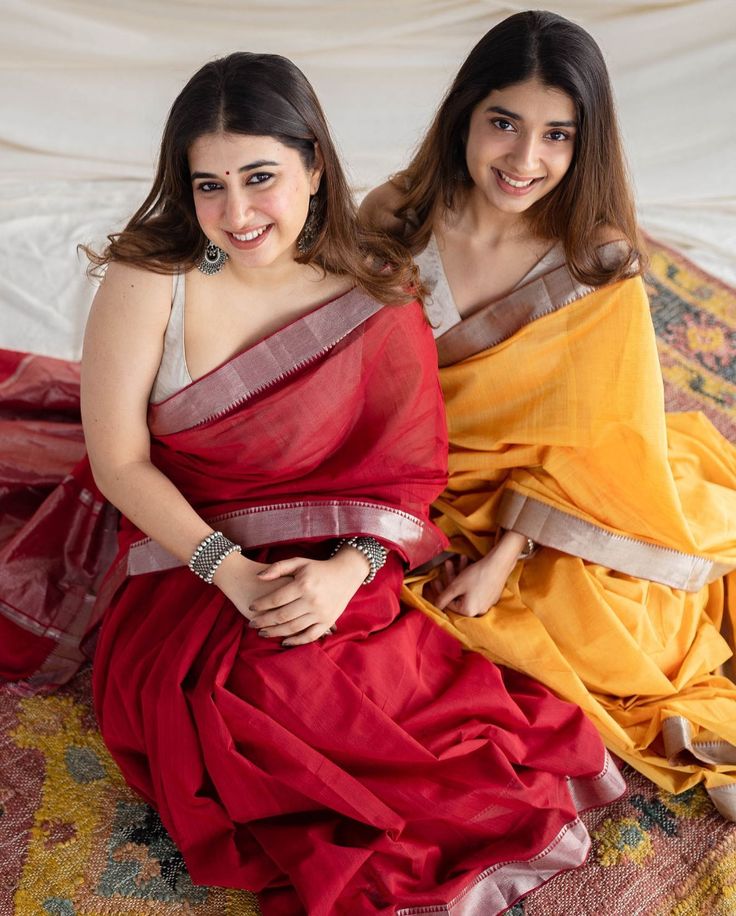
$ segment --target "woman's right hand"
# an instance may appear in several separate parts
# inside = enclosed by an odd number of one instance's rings
[[[520,551],[526,542],[526,538],[513,531],[507,531],[498,543],[486,556],[474,563],[464,566],[435,599],[435,603],[438,609],[443,610],[448,609],[464,616],[473,617],[487,613],[499,600],[506,582],[518,559]]]
[[[273,580],[265,580],[258,578],[258,573],[269,568],[269,564],[264,564],[251,560],[239,553],[235,552],[225,558],[218,568],[213,578],[213,582],[234,605],[247,620],[251,621],[256,614],[249,609],[253,601],[292,581],[292,577],[283,577]]]

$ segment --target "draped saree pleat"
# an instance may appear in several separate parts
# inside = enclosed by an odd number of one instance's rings
[[[559,258],[533,279],[448,330],[437,340],[450,438],[450,482],[432,517],[451,540],[454,552],[476,557],[489,553],[500,529],[513,529],[535,540],[543,549],[515,567],[497,605],[476,619],[441,613],[423,596],[424,578],[414,579],[404,596],[467,644],[496,661],[538,678],[586,711],[611,749],[670,792],[680,792],[702,781],[723,815],[736,820],[736,685],[729,675],[736,599],[736,451],[701,414],[666,415],[654,333],[642,279],[632,277],[599,289],[582,286]]]
[[[338,535],[374,535],[392,549],[388,561],[373,582],[360,588],[336,623],[336,634],[306,646],[284,650],[278,640],[263,639],[215,586],[208,586],[125,520],[120,523],[118,550],[88,622],[101,621],[94,662],[95,707],[104,739],[128,782],[156,808],[183,855],[194,882],[258,890],[266,916],[444,913],[491,916],[559,871],[582,863],[590,843],[577,812],[620,795],[624,785],[595,731],[582,713],[524,675],[491,665],[397,599],[405,566],[421,564],[443,549],[446,540],[428,519],[428,506],[446,484],[446,433],[434,344],[419,306],[383,307],[355,291],[295,322],[150,410],[151,457],[202,515],[236,536],[253,558],[265,561],[297,555],[327,558]],[[24,613],[48,639],[60,613],[58,605]]]

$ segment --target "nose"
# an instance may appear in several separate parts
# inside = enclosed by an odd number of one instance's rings
[[[236,188],[229,191],[227,197],[225,214],[228,226],[232,230],[236,230],[246,225],[253,214],[253,208],[250,202],[248,194],[242,189]]]
[[[539,148],[537,139],[532,133],[527,134],[521,134],[514,145],[512,153],[512,159],[513,165],[521,174],[528,175],[539,167]]]

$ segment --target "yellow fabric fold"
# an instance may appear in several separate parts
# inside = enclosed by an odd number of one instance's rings
[[[662,383],[648,302],[641,278],[631,278],[590,293],[526,325],[501,344],[473,353],[441,370],[450,434],[450,483],[436,506],[436,521],[450,538],[455,551],[478,558],[492,547],[499,525],[499,506],[506,490],[588,524],[611,539],[611,562],[590,562],[577,556],[561,525],[552,544],[515,568],[497,605],[478,619],[442,613],[423,597],[424,579],[409,580],[404,596],[473,649],[543,681],[560,695],[580,705],[598,727],[610,749],[669,791],[681,791],[702,780],[708,788],[736,783],[736,766],[668,761],[660,731],[665,718],[681,715],[690,724],[694,740],[717,740],[736,746],[736,684],[727,676],[736,606],[736,574],[719,577],[718,569],[736,569],[736,451],[701,414],[665,415]],[[694,559],[715,563],[714,580],[692,592],[621,572],[614,559],[653,547],[667,565]]]

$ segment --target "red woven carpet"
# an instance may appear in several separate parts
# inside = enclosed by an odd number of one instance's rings
[[[83,672],[70,686],[51,697],[20,698],[7,688],[0,689],[0,916],[256,916],[256,899],[245,893],[198,887],[191,884],[182,860],[154,813],[127,789],[103,746],[90,707],[89,672]],[[587,865],[552,881],[512,909],[511,916],[734,916],[736,912],[736,827],[714,813],[704,793],[698,789],[674,797],[661,792],[634,771],[624,770],[629,791],[615,805],[584,815],[594,844]],[[715,281],[674,252],[652,242],[648,282],[670,410],[703,409],[726,436],[736,442],[736,292]]]

